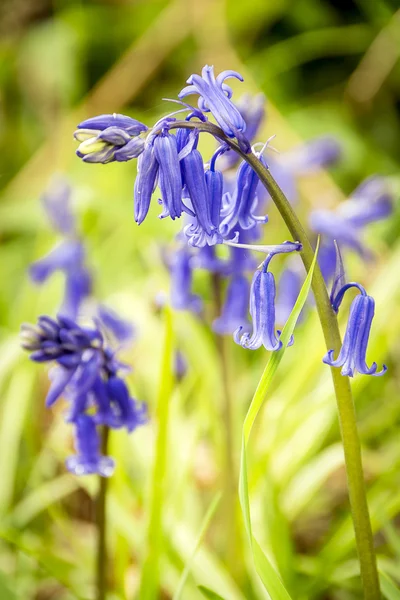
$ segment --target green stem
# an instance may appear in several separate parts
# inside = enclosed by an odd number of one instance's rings
[[[331,367],[331,371],[336,398],[345,459],[350,504],[360,565],[360,571],[365,600],[379,600],[381,596],[370,520],[361,457],[361,448],[357,428],[355,409],[351,392],[349,378],[341,375],[339,369]],[[315,253],[305,231],[295,212],[269,171],[253,153],[245,154],[234,141],[226,137],[220,128],[210,123],[180,121],[173,124],[173,128],[186,127],[193,128],[210,133],[228,145],[250,164],[266,188],[285,222],[294,240],[302,243],[301,257],[308,273]],[[341,338],[336,316],[331,306],[327,290],[320,268],[317,263],[314,272],[312,287],[327,349],[338,353],[341,346]]]
[[[106,530],[106,503],[108,484],[108,478],[99,476],[99,489],[96,501],[97,540],[96,571],[96,600],[106,600],[107,588],[107,561]],[[102,431],[101,438],[101,450],[103,455],[107,455],[107,451],[109,434],[109,428],[105,426]]]

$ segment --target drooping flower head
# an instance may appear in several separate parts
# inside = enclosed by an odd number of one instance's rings
[[[374,361],[369,368],[366,362],[366,355],[371,326],[374,315],[375,302],[373,298],[367,294],[365,290],[361,285],[354,283],[349,283],[342,287],[333,301],[333,309],[337,312],[344,295],[347,290],[351,288],[357,288],[361,293],[356,296],[351,305],[349,318],[342,346],[336,360],[334,357],[334,350],[329,350],[325,357],[323,358],[323,362],[333,367],[342,367],[341,371],[341,375],[353,377],[356,371],[362,374],[380,376],[384,374],[388,368],[384,364],[381,371],[377,372],[377,365]]]
[[[86,253],[85,248],[77,233],[75,217],[71,210],[70,201],[71,190],[68,184],[59,180],[53,181],[41,200],[43,204],[49,219],[55,229],[63,235],[63,241],[42,258],[32,263],[29,269],[31,280],[38,284],[42,284],[58,270],[65,275],[65,285],[64,296],[59,313],[75,320],[85,299],[92,293],[92,279],[91,274],[86,264]]]
[[[128,369],[126,365],[120,362],[114,352],[105,344],[103,335],[97,327],[82,327],[72,320],[60,315],[56,320],[46,316],[40,317],[36,326],[24,324],[21,329],[21,342],[24,349],[30,352],[30,359],[36,362],[55,363],[50,373],[51,384],[46,399],[46,406],[51,407],[62,395],[68,401],[67,421],[75,426],[77,456],[67,459],[67,467],[76,474],[84,474],[97,473],[104,476],[112,475],[113,468],[113,460],[100,455],[98,436],[95,426],[104,425],[113,428],[125,428],[130,432],[146,421],[145,409],[131,397],[123,378]]]
[[[319,254],[319,261],[325,280],[329,281],[335,271],[336,253],[333,240],[336,240],[342,248],[346,248],[355,252],[364,259],[368,259],[372,256],[370,251],[362,241],[362,235],[366,226],[371,223],[385,218],[390,215],[393,209],[393,198],[384,177],[373,176],[365,180],[353,193],[348,200],[343,201],[334,211],[321,209],[311,212],[309,223],[311,228],[315,233],[322,234],[322,242]]]
[[[260,223],[265,223],[269,220],[267,216],[259,216],[255,214],[258,204],[257,190],[259,182],[259,178],[251,166],[244,160],[240,165],[237,174],[235,189],[232,195],[227,192],[224,198],[224,207],[222,211],[222,219],[220,227],[221,234],[225,237],[231,232],[235,232],[237,227],[246,230],[255,227]],[[266,167],[266,163],[261,153],[257,153],[258,158]]]
[[[250,305],[249,309],[253,324],[253,330],[252,334],[246,333],[242,333],[243,328],[239,327],[234,334],[234,341],[238,344],[245,348],[254,350],[260,348],[262,344],[267,350],[276,351],[282,347],[282,343],[279,337],[279,332],[275,332],[275,303],[276,289],[274,276],[268,269],[269,264],[273,256],[278,253],[296,251],[301,250],[301,245],[297,243],[288,242],[277,246],[271,251],[262,265],[261,270],[257,270],[253,277],[250,292]]]
[[[202,308],[202,302],[199,296],[195,295],[192,291],[192,274],[191,255],[187,247],[181,247],[173,253],[172,258],[168,261],[171,277],[171,306],[177,310],[188,310],[195,313],[200,313]]]

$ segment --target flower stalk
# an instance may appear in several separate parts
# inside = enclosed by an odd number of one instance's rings
[[[107,532],[107,514],[106,509],[108,485],[108,477],[99,476],[99,489],[96,501],[97,544],[96,563],[96,600],[106,600],[108,583],[107,580],[107,544],[106,540]],[[101,435],[101,450],[104,456],[107,455],[109,432],[109,428],[104,425]]]
[[[368,506],[362,465],[361,448],[357,428],[355,409],[348,376],[342,376],[338,369],[331,367],[331,371],[336,399],[344,453],[350,504],[353,521],[364,596],[365,600],[379,600],[381,596]],[[303,227],[291,205],[267,168],[254,153],[245,153],[235,141],[225,135],[221,129],[214,124],[189,121],[176,121],[169,128],[192,128],[209,133],[223,142],[241,156],[253,169],[269,193],[293,238],[302,244],[301,258],[308,273],[314,256],[314,251]],[[340,350],[342,344],[336,315],[332,309],[327,289],[320,269],[317,263],[314,272],[312,287],[328,352],[332,348],[336,355]]]

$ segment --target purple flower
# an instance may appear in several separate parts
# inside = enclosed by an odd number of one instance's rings
[[[116,312],[103,304],[100,304],[97,309],[98,315],[102,325],[106,330],[106,331],[111,333],[112,337],[117,341],[122,344],[131,342],[135,334],[135,329],[131,322],[120,318]]]
[[[250,143],[253,141],[260,127],[265,116],[265,98],[263,94],[252,95],[250,94],[243,94],[236,103],[236,106],[242,115],[246,124],[246,136]],[[222,171],[226,170],[237,164],[239,157],[235,151],[231,150],[227,150],[220,159],[219,164]]]
[[[239,328],[245,332],[250,330],[250,324],[248,320],[248,307],[250,284],[244,275],[237,275],[233,275],[228,285],[225,302],[223,307],[221,316],[214,321],[212,327],[215,332],[221,335],[228,334],[232,334]]]
[[[29,273],[31,278],[35,283],[40,284],[44,283],[54,272],[59,271],[63,272],[66,278],[65,294],[60,313],[73,319],[76,318],[83,300],[90,295],[92,287],[92,279],[90,273],[85,265],[85,250],[83,245],[78,239],[70,239],[63,242],[44,257],[35,262],[30,266]]]
[[[130,396],[128,388],[124,381],[119,377],[111,376],[105,384],[108,394],[114,418],[114,422],[111,426],[115,428],[125,427],[129,433],[147,421],[147,411],[143,405],[138,405],[136,401]]]
[[[56,320],[46,316],[40,317],[36,326],[23,325],[21,329],[21,339],[22,347],[31,353],[30,358],[36,362],[56,363],[50,372],[50,386],[46,399],[46,406],[51,406],[63,395],[69,406],[67,421],[77,426],[77,456],[68,459],[67,463],[68,469],[77,474],[97,473],[108,476],[102,467],[111,464],[98,455],[96,423],[115,428],[125,427],[129,432],[146,421],[146,413],[144,407],[131,398],[127,387],[121,376],[128,368],[118,360],[113,351],[105,345],[103,336],[98,328],[82,328],[75,321],[59,315]]]
[[[143,153],[139,158],[137,167],[138,173],[135,181],[134,192],[134,210],[135,220],[139,226],[146,217],[149,209],[152,195],[157,183],[157,178],[159,170],[159,165],[156,158],[154,149],[152,145],[147,145]]]
[[[41,199],[42,203],[53,228],[66,236],[70,236],[76,234],[76,224],[75,217],[71,209],[71,188],[67,181],[58,177],[53,179],[48,189],[43,195]]]
[[[211,162],[211,168],[204,174],[204,167],[201,155],[195,148],[186,156],[181,160],[182,174],[183,180],[190,204],[188,208],[193,212],[192,222],[184,227],[184,233],[192,246],[203,247],[207,244],[211,246],[222,242],[222,237],[218,231],[220,220],[220,216],[222,200],[223,180],[222,173],[214,170],[214,161]]]
[[[252,282],[250,292],[250,307],[249,309],[253,324],[253,330],[252,335],[245,333],[241,335],[243,327],[239,327],[234,333],[234,341],[243,347],[254,350],[260,348],[262,344],[267,350],[276,351],[282,347],[282,343],[279,337],[280,332],[275,333],[275,303],[276,289],[274,276],[268,269],[269,264],[273,256],[277,254],[301,250],[301,243],[286,242],[282,244],[270,247],[270,251],[260,270],[255,272]],[[288,345],[292,345],[293,341],[292,337]]]
[[[171,277],[171,306],[177,310],[188,310],[196,313],[200,313],[202,308],[202,303],[200,297],[192,293],[192,275],[191,256],[187,248],[183,247],[176,251],[169,265]]]
[[[239,327],[234,333],[234,341],[238,344],[245,348],[253,350],[260,348],[262,344],[267,350],[274,351],[278,350],[282,347],[282,343],[275,333],[275,299],[276,291],[275,282],[273,274],[263,269],[254,274],[251,286],[250,295],[250,312],[253,324],[253,332],[251,336],[249,333],[242,333],[243,328]]]
[[[254,214],[258,204],[258,199],[256,194],[259,181],[257,174],[247,162],[243,161],[239,167],[237,175],[235,190],[232,196],[228,193],[225,196],[226,203],[222,211],[222,219],[220,227],[221,234],[225,237],[239,226],[244,230],[249,229],[255,226],[259,223],[265,223],[269,220],[267,216],[257,216]],[[259,157],[265,166],[266,164],[263,158]]]
[[[197,251],[192,258],[191,264],[194,268],[207,270],[211,273],[215,273],[226,274],[227,270],[227,263],[216,255],[215,246],[211,246],[205,245],[205,246],[198,248]]]
[[[169,216],[173,220],[181,215],[182,211],[182,182],[176,137],[167,132],[155,137],[153,144],[154,148],[154,154],[159,166],[159,183],[164,211],[161,217]]]
[[[310,226],[316,233],[325,235],[325,243],[330,247],[330,254],[334,259],[335,253],[333,242],[334,238],[343,247],[349,248],[355,251],[362,257],[367,259],[371,256],[370,252],[363,244],[361,238],[363,227],[370,223],[387,217],[392,211],[392,198],[385,179],[375,176],[367,179],[359,186],[348,200],[341,203],[334,211],[322,210],[313,211],[310,217]]]
[[[75,447],[77,454],[66,459],[66,463],[67,469],[74,474],[79,476],[83,475],[96,474],[106,477],[110,476],[114,473],[115,464],[113,459],[109,457],[101,455],[100,448],[100,440],[94,420],[90,415],[81,414],[75,424]]]
[[[205,235],[210,235],[216,230],[211,220],[211,214],[208,190],[207,188],[202,157],[200,153],[197,149],[193,149],[181,162],[182,176],[186,191],[191,204],[190,209],[192,209],[195,220],[195,224],[190,226],[189,230],[185,232],[188,237],[195,233],[194,229],[199,230],[199,236],[203,231]]]
[[[141,133],[147,131],[147,127],[138,121],[127,116],[114,114],[115,115],[102,115],[88,119],[79,124],[77,129],[74,134],[75,139],[80,142],[80,144],[76,153],[84,162],[93,163],[101,163],[105,164],[114,161],[124,162],[138,157],[144,150],[145,142],[143,138],[139,137]]]
[[[205,65],[202,70],[202,75],[192,74],[187,81],[189,85],[180,91],[179,99],[194,94],[199,94],[198,107],[204,112],[211,112],[217,122],[226,135],[232,138],[236,137],[242,149],[246,152],[250,152],[250,144],[243,134],[246,129],[246,124],[239,110],[230,99],[232,95],[232,91],[230,87],[224,83],[225,79],[233,77],[243,81],[241,75],[234,71],[225,71],[221,73],[215,78],[214,73],[214,67]]]
[[[353,301],[350,308],[350,313],[346,331],[341,349],[337,358],[334,360],[334,351],[330,349],[322,361],[332,367],[342,367],[341,372],[342,376],[348,376],[353,377],[356,371],[362,374],[381,376],[386,372],[387,368],[384,364],[381,371],[377,372],[377,365],[375,362],[368,368],[366,361],[366,353],[374,311],[375,303],[373,298],[367,295],[363,287],[358,284],[350,283],[342,287],[334,299],[332,305],[335,311],[337,312],[345,292],[352,287],[358,288],[360,292]]]
[[[282,156],[282,162],[286,168],[296,175],[301,175],[316,171],[334,163],[340,158],[342,151],[341,146],[335,137],[326,135],[328,136],[322,136],[309,140],[286,152]]]

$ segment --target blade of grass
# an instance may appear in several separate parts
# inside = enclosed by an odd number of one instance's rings
[[[266,394],[283,356],[296,324],[298,318],[307,298],[310,288],[318,251],[317,247],[312,264],[294,307],[281,334],[282,349],[272,354],[265,368],[245,418],[243,426],[241,460],[239,480],[239,494],[246,530],[249,537],[256,569],[269,595],[272,600],[290,600],[290,596],[284,586],[279,576],[258,543],[252,531],[249,494],[248,489],[247,460],[246,451],[253,425],[265,399]]]
[[[381,589],[384,596],[388,600],[400,600],[400,590],[391,578],[385,573],[380,569],[379,569]]]
[[[198,588],[201,593],[207,598],[210,600],[224,600],[224,598],[210,589],[204,586],[199,586]]]
[[[143,600],[155,600],[158,596],[160,569],[159,564],[164,544],[162,516],[165,503],[165,488],[167,464],[168,431],[170,400],[173,389],[173,376],[172,372],[173,356],[173,339],[172,316],[170,308],[165,307],[165,337],[159,389],[156,408],[157,434],[155,456],[151,486],[151,497],[149,521],[147,536],[147,555],[143,566],[139,597]]]
[[[187,579],[191,569],[194,558],[200,546],[221,499],[221,492],[218,492],[211,503],[206,513],[201,526],[199,534],[196,540],[195,546],[192,553],[189,557],[186,563],[185,567],[183,571],[176,591],[173,597],[173,600],[180,600]]]

